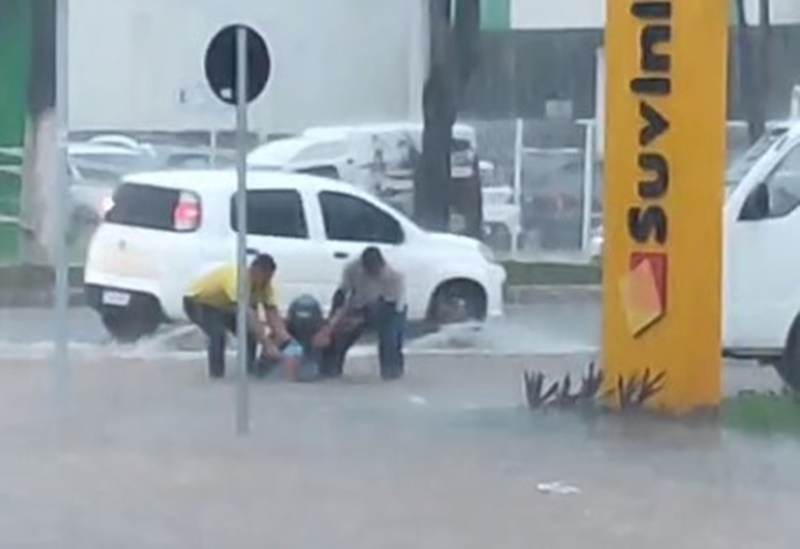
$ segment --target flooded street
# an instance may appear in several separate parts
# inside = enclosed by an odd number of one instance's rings
[[[543,371],[552,381],[570,372],[574,380],[597,355],[601,312],[596,299],[550,300],[527,306],[509,306],[506,317],[483,325],[461,325],[414,337],[408,344],[408,377],[387,385],[378,380],[374,344],[367,340],[354,349],[343,381],[298,386],[274,381],[251,383],[251,432],[245,439],[235,436],[235,376],[214,384],[206,378],[202,338],[190,327],[169,327],[133,346],[110,343],[93,313],[84,309],[71,310],[71,377],[64,400],[58,401],[49,367],[49,312],[40,310],[4,311],[0,318],[0,388],[0,438],[3,442],[0,500],[7,503],[0,524],[7,547],[166,548],[203,547],[362,548],[529,548],[533,546],[570,549],[590,547],[779,548],[795,546],[798,535],[800,441],[791,438],[746,435],[724,424],[697,426],[607,417],[584,418],[575,413],[530,411],[525,407],[521,375],[527,370]],[[731,361],[724,368],[724,391],[728,397],[745,390],[780,391],[779,381],[773,370]]]
[[[800,262],[792,255],[800,225],[800,0],[673,1],[395,0],[236,0],[0,0],[0,505],[0,549],[796,549],[800,533],[800,399],[786,390],[774,368],[743,361],[722,361],[722,399],[717,398],[718,346],[733,356],[778,356],[782,378],[800,388]],[[234,308],[269,357],[302,378],[310,368],[286,361],[311,339],[330,359],[366,324],[373,330],[350,347],[342,379],[305,383],[239,378],[231,327]],[[654,403],[705,412],[680,421],[634,411]],[[627,414],[611,414],[599,402],[612,394]],[[163,319],[186,316],[193,325],[163,325]],[[404,319],[443,327],[404,326]],[[263,325],[245,312],[263,310]]]
[[[676,531],[693,533],[680,541],[681,547],[791,547],[798,538],[799,443],[788,439],[746,436],[726,428],[695,427],[608,418],[583,419],[574,414],[526,410],[521,383],[522,372],[534,368],[555,379],[568,372],[578,376],[595,356],[599,337],[599,307],[595,301],[548,301],[532,306],[511,306],[506,317],[483,326],[461,325],[417,337],[409,343],[408,376],[399,383],[378,382],[372,342],[356,347],[343,381],[308,385],[265,382],[251,384],[251,433],[245,440],[234,435],[234,378],[211,384],[206,378],[201,338],[190,328],[171,327],[133,346],[111,345],[94,315],[82,309],[71,310],[72,368],[66,399],[59,406],[48,367],[48,311],[22,310],[2,314],[0,432],[4,445],[0,500],[9,503],[0,520],[7,546],[34,547],[262,547],[266,540],[277,547],[509,547],[674,547]],[[725,392],[731,396],[744,389],[780,390],[773,371],[733,362],[725,368]]]
[[[434,334],[416,335],[409,344],[409,351],[413,354],[437,353],[524,354],[530,353],[551,354],[563,354],[575,352],[590,352],[597,348],[599,340],[600,307],[598,301],[589,299],[558,301],[552,300],[534,305],[508,305],[505,318],[490,321],[486,326],[466,325],[453,326]],[[102,326],[96,313],[86,308],[70,309],[70,329],[72,348],[78,355],[101,353],[105,356],[190,358],[201,356],[204,343],[194,328],[182,326],[165,326],[154,336],[131,346],[120,346],[112,343]],[[0,357],[10,358],[45,357],[50,353],[53,329],[51,312],[40,309],[0,310]],[[357,353],[372,353],[373,344],[363,344]]]
[[[800,477],[795,466],[800,444],[778,438],[750,438],[728,430],[606,418],[589,421],[570,414],[535,413],[524,408],[519,375],[533,366],[554,375],[581,368],[589,355],[493,357],[461,355],[412,357],[406,380],[386,385],[377,380],[373,358],[354,359],[343,381],[305,386],[270,382],[252,384],[252,431],[245,440],[234,436],[234,381],[209,383],[199,360],[84,359],[74,364],[67,409],[55,408],[46,364],[33,360],[21,365],[4,360],[1,370],[0,433],[3,442],[0,500],[7,502],[0,523],[7,547],[97,547],[166,548],[239,546],[360,548],[455,547],[663,547],[793,547],[800,533],[795,517],[800,508]],[[751,383],[750,375],[773,379],[754,369],[727,368],[727,390]],[[576,494],[549,493],[540,486],[558,481],[576,489]]]

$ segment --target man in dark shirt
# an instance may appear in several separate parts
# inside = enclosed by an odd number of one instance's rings
[[[404,275],[388,264],[378,248],[372,246],[365,249],[360,258],[348,264],[343,271],[341,284],[334,297],[331,313],[325,327],[316,336],[315,343],[322,351],[320,370],[322,377],[333,378],[341,376],[347,352],[367,329],[374,329],[378,336],[380,372],[384,380],[400,379],[404,373],[403,342],[406,318],[405,284]]]

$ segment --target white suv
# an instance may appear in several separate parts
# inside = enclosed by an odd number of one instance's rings
[[[248,248],[250,253],[267,252],[274,256],[278,265],[276,280],[279,302],[283,309],[300,294],[311,294],[327,307],[335,291],[344,263],[354,258],[368,245],[380,246],[388,260],[406,273],[410,321],[424,320],[439,324],[451,321],[502,315],[502,291],[506,271],[492,260],[491,251],[476,240],[459,236],[426,232],[391,207],[348,184],[307,175],[272,172],[252,172],[248,174]],[[236,220],[235,210],[236,172],[205,170],[156,172],[127,176],[115,193],[112,206],[93,237],[85,268],[85,286],[90,306],[97,310],[110,333],[119,340],[133,341],[156,330],[164,322],[185,322],[181,298],[193,278],[214,265],[235,260]]]

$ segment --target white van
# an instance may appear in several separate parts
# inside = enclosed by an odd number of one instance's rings
[[[324,175],[351,183],[375,195],[387,190],[411,190],[415,157],[422,149],[423,124],[411,122],[393,122],[391,123],[344,126],[313,127],[306,130],[300,135],[269,142],[254,149],[248,156],[248,166],[253,169],[268,169]],[[452,174],[454,178],[463,178],[471,175],[477,148],[476,130],[471,126],[457,123],[453,128]]]
[[[381,198],[410,216],[413,206],[413,179],[416,160],[422,149],[423,124],[414,122],[391,122],[391,123],[309,128],[300,135],[268,142],[254,149],[248,156],[248,165],[251,169],[293,172],[317,175],[345,181]],[[517,234],[519,227],[519,205],[514,203],[512,185],[502,186],[495,182],[483,189],[483,217],[486,230],[500,227],[509,235]],[[470,178],[474,169],[478,146],[475,127],[457,122],[453,127],[452,166],[452,178]],[[482,182],[494,181],[493,163],[481,162]]]
[[[777,363],[782,357],[800,371],[800,251],[796,256],[792,250],[800,249],[800,123],[776,125],[736,164],[729,169],[724,210],[724,232],[723,335],[724,353],[728,356],[759,359],[764,362]]]
[[[311,294],[327,308],[338,285],[344,263],[358,256],[367,245],[376,245],[406,274],[409,320],[436,324],[503,315],[502,294],[506,270],[494,261],[490,250],[474,239],[424,231],[400,213],[352,185],[314,176],[276,172],[253,172],[248,174],[248,247],[253,251],[273,254],[279,267],[276,275],[279,303],[284,310],[292,300],[303,294]],[[111,209],[91,240],[85,270],[85,287],[89,305],[98,311],[107,330],[119,340],[132,341],[155,331],[163,322],[186,322],[181,300],[192,280],[206,269],[235,259],[237,222],[235,212],[236,175],[234,171],[185,171],[181,170],[130,175],[116,191]]]

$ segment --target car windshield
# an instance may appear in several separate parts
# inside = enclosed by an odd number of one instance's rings
[[[760,138],[743,154],[735,159],[727,169],[725,182],[726,192],[730,193],[742,180],[752,168],[759,159],[764,155],[777,140],[786,133],[787,128],[774,128],[766,133]]]

